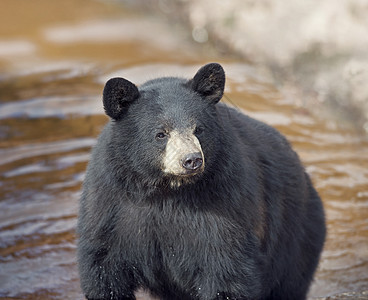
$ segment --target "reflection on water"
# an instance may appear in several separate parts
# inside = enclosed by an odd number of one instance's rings
[[[66,14],[57,15],[56,22],[45,17],[23,35],[16,31],[0,41],[0,64],[6,72],[0,73],[0,298],[13,297],[25,299],[81,299],[75,256],[75,230],[79,192],[90,150],[107,119],[103,114],[101,92],[104,81],[113,76],[123,76],[137,83],[162,75],[192,76],[199,66],[211,58],[202,55],[193,45],[190,56],[184,41],[174,35],[171,28],[164,28],[162,24],[155,25],[162,34],[161,44],[147,36],[142,19],[138,15],[121,21],[120,8],[112,8],[107,4],[87,1],[89,13],[83,12],[82,20]],[[327,215],[329,235],[317,276],[310,296],[324,296],[346,291],[368,289],[368,141],[349,129],[339,128],[335,123],[317,118],[281,96],[273,86],[250,66],[236,61],[222,61],[228,77],[225,101],[229,102],[250,115],[274,126],[287,135],[305,163],[324,201]],[[4,1],[0,6],[0,15],[5,2],[12,11],[25,1],[14,2]],[[93,33],[102,37],[111,24],[120,28],[101,38],[94,39]],[[40,9],[47,2],[39,0],[32,3]],[[66,6],[71,5],[71,1],[65,1]],[[105,22],[107,15],[112,17]]]

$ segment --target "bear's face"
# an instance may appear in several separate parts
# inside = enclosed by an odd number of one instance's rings
[[[168,179],[172,187],[195,181],[205,171],[215,155],[212,150],[218,138],[218,123],[215,105],[222,97],[225,83],[225,76],[222,67],[217,64],[210,64],[201,68],[191,81],[178,78],[161,78],[150,81],[144,84],[138,89],[133,83],[121,78],[110,79],[105,86],[103,96],[105,111],[114,121],[112,125],[114,138],[115,157],[119,160],[121,165],[128,164],[131,171],[140,174],[151,177],[153,183],[163,182]]]

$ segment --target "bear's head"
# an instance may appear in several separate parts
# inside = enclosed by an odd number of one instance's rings
[[[222,98],[225,84],[225,74],[223,68],[218,64],[212,63],[204,66],[189,80],[171,77],[160,78],[149,81],[139,87],[124,78],[112,78],[106,83],[103,93],[103,101],[105,112],[112,120],[111,124],[109,148],[111,153],[111,160],[115,168],[122,170],[121,176],[127,176],[131,174],[155,185],[169,182],[172,187],[178,187],[185,183],[193,182],[211,169],[215,163],[216,151],[220,151],[220,128],[215,104]]]

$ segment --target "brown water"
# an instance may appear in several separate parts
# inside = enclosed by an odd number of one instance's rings
[[[137,83],[162,75],[192,76],[200,65],[206,62],[216,60],[223,64],[228,76],[228,81],[225,100],[242,109],[247,113],[276,127],[288,137],[303,160],[324,201],[328,222],[328,239],[310,296],[325,296],[346,291],[368,290],[368,140],[349,127],[341,128],[335,121],[316,117],[283,96],[252,66],[235,60],[223,60],[209,54],[211,49],[192,45],[182,29],[162,23],[153,17],[134,14],[116,5],[93,1],[1,0],[0,5],[0,299],[16,298],[23,299],[81,299],[75,255],[75,231],[79,192],[90,150],[107,119],[104,115],[101,103],[101,89],[108,78],[118,75]]]

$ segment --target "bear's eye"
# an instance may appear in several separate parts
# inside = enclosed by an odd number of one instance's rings
[[[167,133],[163,132],[160,132],[156,134],[156,139],[161,140],[166,138],[167,137]]]
[[[201,127],[196,127],[194,131],[195,136],[196,135],[200,135],[203,131],[203,128]]]

